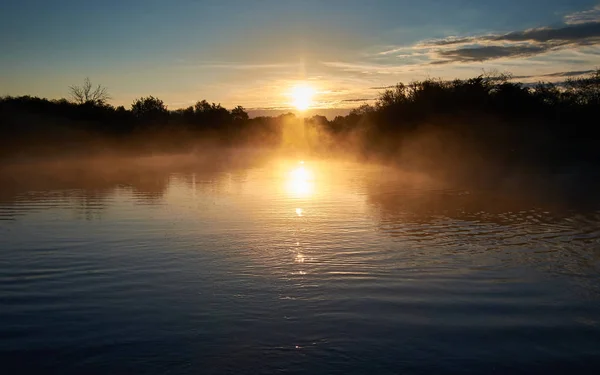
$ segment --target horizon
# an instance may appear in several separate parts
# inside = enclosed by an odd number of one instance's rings
[[[1,95],[30,95],[55,99],[68,97],[68,86],[80,84],[86,76],[109,90],[112,105],[129,107],[136,98],[149,95],[161,98],[170,109],[185,108],[204,98],[230,108],[241,104],[252,116],[281,113],[344,114],[359,105],[373,103],[382,90],[397,83],[430,78],[450,79],[471,77],[486,71],[509,72],[524,83],[541,80],[555,82],[586,73],[596,66],[600,52],[600,4],[596,1],[535,0],[526,4],[513,0],[500,4],[490,1],[425,1],[418,4],[380,0],[377,7],[370,7],[358,1],[332,1],[325,5],[313,0],[301,3],[265,1],[250,5],[240,1],[228,1],[224,4],[209,0],[180,2],[173,6],[147,1],[141,13],[136,1],[125,4],[109,1],[101,6],[70,1],[54,4],[32,1],[0,6],[0,38],[5,46],[0,62],[4,69],[0,79]],[[309,87],[313,92],[305,113],[294,106],[294,89],[299,86]]]

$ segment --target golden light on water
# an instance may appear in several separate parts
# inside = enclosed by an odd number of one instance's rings
[[[314,191],[314,175],[312,171],[308,166],[299,163],[299,165],[288,172],[286,180],[286,190],[288,194],[295,198],[307,198],[313,195]],[[302,209],[298,213],[298,208],[296,212],[298,216],[302,216]]]
[[[305,167],[304,166],[300,166],[291,171],[291,178],[296,181],[307,181],[312,178],[312,172]]]
[[[292,99],[292,103],[298,110],[302,111],[306,110],[311,106],[313,97],[315,92],[314,89],[307,85],[299,85],[292,88],[291,95]]]

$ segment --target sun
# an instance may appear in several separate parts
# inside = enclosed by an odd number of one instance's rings
[[[303,111],[307,109],[311,106],[312,102],[312,98],[314,94],[314,89],[309,86],[305,85],[299,85],[292,88],[291,96],[293,100],[292,104],[299,110]]]

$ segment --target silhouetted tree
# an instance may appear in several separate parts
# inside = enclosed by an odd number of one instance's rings
[[[70,95],[73,102],[77,104],[84,104],[88,103],[96,105],[105,105],[110,98],[106,88],[100,85],[93,89],[91,82],[89,78],[85,78],[83,85],[79,86],[75,85],[69,87]]]
[[[558,86],[553,83],[538,82],[533,88],[532,95],[537,100],[539,104],[546,106],[552,107],[557,105],[561,102],[562,98],[562,94]]]
[[[592,105],[596,106],[600,105],[600,69],[597,69],[596,71],[586,77],[568,79],[565,83],[567,95],[578,104],[585,105]]]
[[[233,121],[241,122],[245,122],[249,119],[249,115],[248,114],[242,106],[236,106],[231,112],[231,114]]]
[[[140,121],[151,122],[164,121],[167,117],[169,113],[163,101],[158,98],[152,96],[148,96],[137,99],[133,102],[131,110],[134,117]]]
[[[226,128],[232,121],[232,116],[230,112],[219,104],[210,103],[205,100],[197,102],[194,107],[194,115],[195,121],[193,122],[201,128],[208,128],[215,129],[221,127]]]

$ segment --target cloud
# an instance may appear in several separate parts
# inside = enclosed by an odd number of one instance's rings
[[[596,72],[596,70],[579,70],[575,71],[568,71],[552,73],[539,75],[530,75],[514,76],[513,79],[525,79],[538,78],[536,79],[545,78],[550,78],[575,77],[590,74]]]
[[[505,34],[495,34],[461,38],[451,37],[424,43],[419,46],[423,47],[440,47],[458,45],[493,43],[507,43],[526,42],[544,44],[542,43],[565,44],[580,44],[587,45],[600,42],[600,22],[595,22],[591,23],[583,23],[555,28],[545,27],[512,32]]]
[[[407,47],[395,47],[390,49],[388,49],[380,52],[376,54],[379,55],[388,55],[397,53],[401,52],[405,52],[407,51]]]
[[[395,85],[388,85],[390,86],[385,86],[371,87],[368,89],[375,90],[383,90],[392,89],[396,87]]]
[[[582,70],[578,71],[574,71],[560,72],[542,75],[545,77],[570,77],[584,75],[593,73],[597,70]]]
[[[600,37],[600,23],[583,23],[575,25],[571,25],[559,28],[541,28],[522,31],[517,31],[491,39],[497,41],[507,41],[512,42],[527,41],[541,43],[555,42],[558,43],[564,43],[591,44],[588,42],[598,42]]]
[[[442,64],[452,62],[465,62],[482,61],[506,57],[520,57],[529,56],[545,52],[550,48],[543,46],[481,46],[479,47],[467,48],[448,50],[439,51],[437,56],[444,58],[444,60],[434,61],[433,64]]]
[[[206,69],[217,69],[240,70],[271,70],[280,69],[297,68],[300,64],[253,64],[230,62],[213,62],[209,63],[205,63],[191,64],[190,66],[197,68]]]
[[[375,98],[358,98],[354,99],[346,99],[340,101],[342,102],[360,102],[369,101],[378,100]]]
[[[588,23],[596,22],[600,22],[600,5],[597,6],[590,10],[583,11],[574,13],[566,16],[565,19],[565,23],[568,24],[574,25]]]
[[[429,64],[445,64],[455,62],[466,62],[483,61],[502,58],[527,57],[561,49],[569,49],[600,44],[600,5],[591,10],[571,14],[565,17],[565,25],[558,27],[544,27],[515,31],[503,34],[492,34],[464,37],[458,37],[454,36],[441,39],[427,41],[416,44],[413,48],[418,51],[426,50],[432,53],[435,57]]]
[[[351,63],[336,61],[325,61],[321,64],[327,67],[335,68],[350,72],[368,74],[393,74],[406,73],[417,67],[421,65],[409,65],[405,64],[400,66],[396,65],[390,65],[367,63]]]

